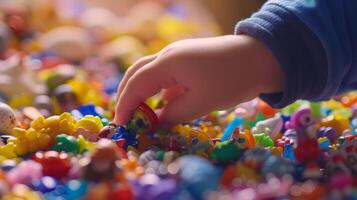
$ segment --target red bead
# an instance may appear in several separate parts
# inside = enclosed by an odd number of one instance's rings
[[[43,169],[43,175],[46,176],[50,176],[59,179],[66,177],[70,169],[70,164],[68,156],[66,153],[59,153],[55,151],[49,151],[45,152],[38,152],[33,156],[33,160],[34,160],[42,165]]]
[[[318,144],[316,140],[308,139],[308,140],[301,142],[299,142],[297,147],[295,150],[295,157],[297,161],[301,162],[312,161],[316,160],[319,156],[321,152],[320,151]]]
[[[159,124],[159,120],[157,116],[153,110],[146,104],[145,103],[141,103],[138,108],[138,110],[142,112],[147,118],[150,122],[150,129],[151,131],[155,131],[158,128]]]
[[[133,200],[134,198],[133,192],[129,189],[131,188],[126,187],[122,187],[120,188],[115,191],[110,195],[109,194],[109,199],[112,200]]]

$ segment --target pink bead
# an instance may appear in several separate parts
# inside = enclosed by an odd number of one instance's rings
[[[30,160],[29,160],[21,162],[17,167],[16,167],[11,170],[7,175],[7,179],[10,184],[10,185],[21,184],[30,184],[33,180],[38,179],[42,177],[42,166],[38,163],[34,161]]]

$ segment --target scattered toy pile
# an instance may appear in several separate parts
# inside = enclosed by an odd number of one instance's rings
[[[258,99],[239,105],[231,111],[215,112],[187,124],[178,124],[170,130],[161,129],[157,118],[153,110],[160,108],[162,102],[154,97],[139,106],[131,121],[123,127],[111,123],[116,88],[126,68],[142,55],[154,52],[165,44],[187,35],[203,35],[196,30],[199,26],[188,19],[186,14],[175,5],[164,5],[152,3],[141,4],[140,9],[155,11],[140,19],[137,12],[128,13],[125,19],[132,19],[134,24],[121,30],[108,25],[108,17],[112,23],[125,20],[109,10],[94,8],[83,8],[81,3],[66,5],[80,13],[80,17],[74,16],[64,18],[52,4],[43,4],[24,5],[15,1],[0,4],[2,13],[0,27],[0,103],[0,175],[0,197],[5,200],[16,199],[36,200],[41,199],[94,199],[137,199],[141,200],[172,199],[239,199],[243,200],[272,199],[357,199],[357,92],[352,92],[323,103],[298,101],[280,110],[273,109]],[[139,26],[145,23],[153,23],[149,32],[141,32]]]

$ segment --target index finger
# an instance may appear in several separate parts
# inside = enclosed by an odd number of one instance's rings
[[[145,101],[147,98],[152,96],[158,93],[161,89],[165,89],[176,85],[176,81],[165,68],[166,67],[161,67],[162,63],[154,61],[136,71],[128,81],[125,87],[119,97],[116,107],[116,112],[114,122],[120,125],[127,123],[133,113],[141,102]]]

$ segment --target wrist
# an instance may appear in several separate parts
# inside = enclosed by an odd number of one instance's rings
[[[238,35],[245,41],[246,45],[244,45],[249,55],[250,59],[248,67],[252,69],[252,73],[254,73],[250,75],[255,78],[254,82],[257,84],[258,92],[259,94],[266,93],[275,93],[283,91],[284,77],[283,72],[280,65],[278,61],[271,51],[264,44],[258,40],[250,36],[246,35]]]

